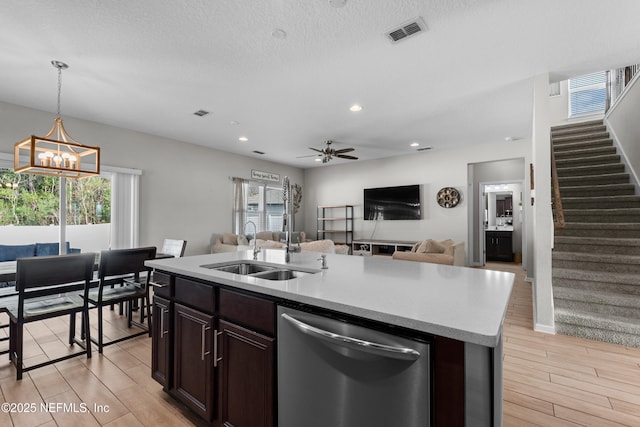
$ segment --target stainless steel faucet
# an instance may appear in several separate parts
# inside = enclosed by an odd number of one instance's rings
[[[254,234],[253,257],[254,260],[257,260],[257,255],[260,251],[261,249],[257,247],[257,229],[256,224],[252,221],[248,221],[244,224],[243,231],[246,236],[246,228],[249,224],[253,225],[254,230]]]
[[[285,232],[285,240],[286,244],[285,251],[285,262],[290,262],[290,253],[300,252],[301,250],[300,246],[296,247],[291,245],[292,223],[289,219],[291,212],[291,200],[290,196],[291,192],[291,185],[288,176],[283,177],[283,228]]]

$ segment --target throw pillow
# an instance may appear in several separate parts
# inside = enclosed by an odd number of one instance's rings
[[[240,245],[249,245],[249,242],[246,236],[242,234],[239,234],[237,237],[237,244]]]
[[[223,243],[225,244],[236,245],[238,244],[237,235],[235,234],[229,233],[225,233],[223,236]]]
[[[423,242],[424,241],[420,241],[413,245],[413,246],[410,252],[417,252],[417,250]]]
[[[450,239],[446,240],[444,240],[439,243],[445,247],[444,255],[448,255],[453,256],[454,254],[454,241]]]
[[[446,249],[443,245],[438,242],[431,239],[426,239],[428,240],[423,241],[419,248],[418,247],[417,252],[424,253],[444,253],[445,249]]]

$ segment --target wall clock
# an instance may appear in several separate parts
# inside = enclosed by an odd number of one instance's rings
[[[444,208],[452,208],[458,205],[461,199],[461,195],[458,190],[452,187],[444,187],[438,191],[437,196],[437,201],[440,206]]]

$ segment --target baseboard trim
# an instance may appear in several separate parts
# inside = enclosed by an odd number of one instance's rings
[[[536,323],[535,322],[534,329],[535,331],[554,335],[556,334],[556,331],[554,326],[547,325]]]
[[[525,276],[525,281],[529,283],[533,283],[534,282],[534,278],[527,276]]]

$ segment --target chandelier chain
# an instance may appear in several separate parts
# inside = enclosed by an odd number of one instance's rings
[[[62,78],[61,80],[62,69],[60,66],[58,69],[58,83],[57,104],[57,116],[60,117],[61,113],[61,92]]]

